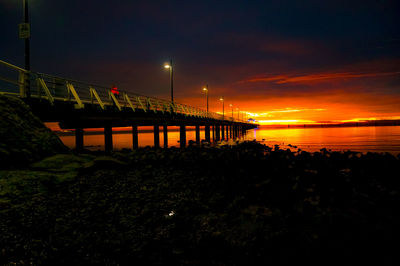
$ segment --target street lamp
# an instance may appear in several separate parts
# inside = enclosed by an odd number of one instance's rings
[[[233,120],[233,105],[232,104],[228,105],[231,107],[232,115],[232,122]]]
[[[223,121],[224,119],[224,98],[222,97],[221,96],[220,101],[222,101],[223,107]]]
[[[25,68],[28,72],[25,77],[25,93],[24,91],[25,96],[29,99],[31,95],[30,92],[30,82],[29,78],[30,64],[30,30],[29,17],[28,0],[23,0],[23,18],[24,22],[20,24],[19,25],[19,36],[21,39],[25,39],[25,50],[24,54],[25,60]]]
[[[208,84],[203,88],[203,92],[204,90],[206,94],[207,107],[206,111],[207,109],[207,116],[209,111],[208,96]]]
[[[173,67],[172,60],[171,58],[170,63],[165,63],[164,66],[165,69],[169,69],[170,73],[170,80],[171,96],[171,102],[174,103],[173,94]]]

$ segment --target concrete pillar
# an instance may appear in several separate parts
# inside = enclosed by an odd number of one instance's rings
[[[237,139],[238,135],[237,128],[236,124],[234,127],[233,125],[233,131],[234,137],[233,135],[234,139]]]
[[[139,145],[138,144],[138,129],[137,125],[133,125],[132,128],[132,135],[133,149],[138,149]]]
[[[180,147],[182,148],[186,146],[186,130],[185,126],[181,125],[180,128]]]
[[[198,144],[199,146],[200,142],[200,126],[198,125],[197,124],[195,128],[196,134],[196,144]]]
[[[159,148],[160,146],[159,128],[158,124],[157,126],[156,124],[154,127],[154,147]]]
[[[214,140],[219,141],[220,141],[220,126],[218,125],[215,126],[215,131],[216,139]]]
[[[226,126],[226,138],[228,141],[229,137],[229,126]]]
[[[212,125],[212,138],[214,142],[215,140],[215,127],[216,126]]]
[[[76,128],[75,131],[75,148],[77,152],[79,152],[83,151],[84,145],[84,133],[83,128]]]
[[[168,148],[168,132],[167,125],[164,125],[163,128],[164,146],[164,148]]]
[[[224,140],[225,138],[225,133],[224,128],[225,130],[224,125],[221,125],[221,140]]]
[[[210,127],[211,126],[207,125],[205,127],[205,138],[206,142],[210,142],[209,143],[211,142],[210,135]]]
[[[112,132],[112,128],[111,126],[107,126],[104,128],[105,146],[105,152],[107,153],[111,152],[113,148]]]

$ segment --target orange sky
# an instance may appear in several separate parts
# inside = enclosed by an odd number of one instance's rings
[[[222,113],[222,104],[218,100],[220,94],[225,96],[225,114],[231,116],[230,104],[234,104],[234,116],[238,117],[236,107],[241,111],[245,111],[250,117],[254,118],[261,124],[323,123],[373,120],[400,119],[400,71],[398,71],[399,60],[385,60],[381,61],[374,61],[341,67],[340,70],[310,71],[306,73],[296,73],[296,72],[272,74],[268,73],[248,76],[234,80],[227,86],[210,89],[210,93],[218,94],[210,100],[210,110]],[[204,109],[206,98],[198,93],[197,97],[186,97],[181,100]]]

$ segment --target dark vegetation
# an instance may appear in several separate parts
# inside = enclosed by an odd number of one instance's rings
[[[0,264],[47,264],[52,265],[123,264],[169,264],[173,265],[192,264],[222,265],[249,264],[272,265],[304,262],[308,265],[357,265],[368,262],[378,265],[398,265],[399,213],[400,200],[399,187],[399,158],[389,154],[366,154],[330,152],[323,150],[319,153],[293,152],[276,147],[272,150],[254,141],[233,146],[211,147],[189,147],[185,149],[159,149],[149,148],[115,153],[110,157],[95,155],[57,155],[33,164],[25,170],[4,170],[0,172]]]
[[[42,159],[48,156],[64,152],[68,150],[56,135],[51,132],[37,117],[33,115],[29,107],[24,102],[17,98],[6,96],[0,94],[0,167],[21,166],[27,163]]]

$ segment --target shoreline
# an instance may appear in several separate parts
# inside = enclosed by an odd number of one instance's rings
[[[398,261],[397,250],[389,243],[398,239],[400,218],[396,215],[400,198],[400,184],[396,175],[400,165],[400,157],[387,154],[321,151],[317,153],[293,152],[275,147],[268,147],[253,141],[231,146],[190,146],[183,149],[171,148],[167,149],[147,147],[132,151],[118,151],[107,155],[103,152],[90,152],[82,154],[59,154],[35,163],[24,169],[0,170],[2,188],[1,201],[0,239],[3,244],[1,262],[5,264],[16,262],[30,262],[34,264],[96,264],[106,261],[110,264],[136,263],[140,265],[145,264],[197,265],[214,263],[219,265],[271,263],[278,264],[306,262],[310,265],[336,265],[344,261],[354,265],[369,261]]]

